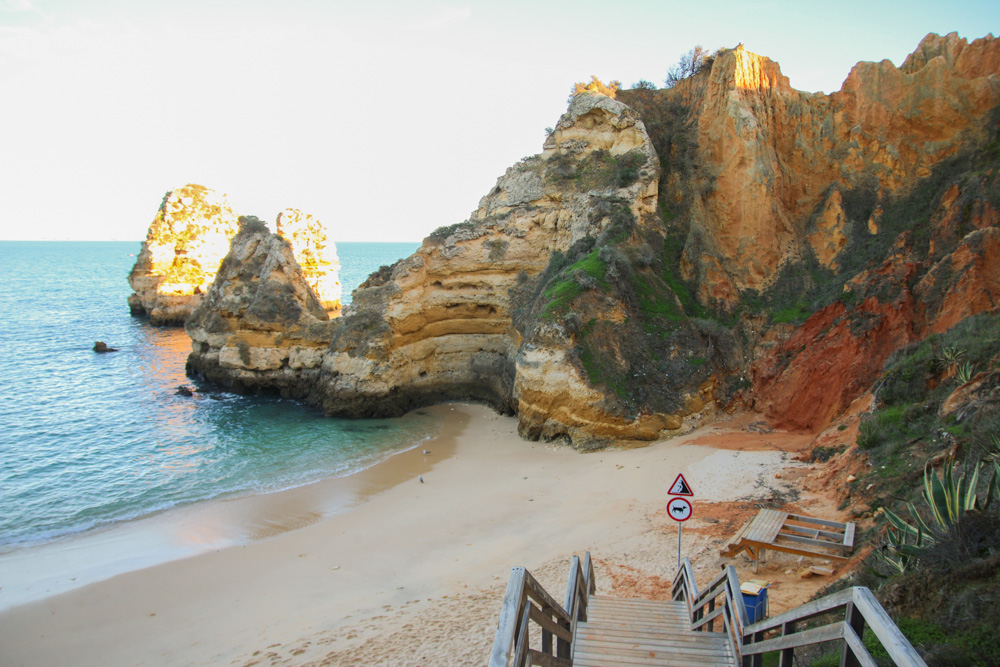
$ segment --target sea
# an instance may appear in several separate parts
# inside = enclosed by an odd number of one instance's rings
[[[176,394],[180,385],[197,385],[184,371],[191,342],[182,328],[158,328],[129,314],[127,277],[141,245],[137,242],[40,242],[0,241],[0,518],[0,555],[203,501],[269,493],[357,472],[433,437],[441,423],[426,410],[389,420],[343,420],[326,417],[314,407],[278,397],[237,395],[203,385],[192,398]],[[344,300],[372,271],[414,252],[418,243],[338,243]],[[103,354],[93,352],[94,341],[103,341],[118,352]]]

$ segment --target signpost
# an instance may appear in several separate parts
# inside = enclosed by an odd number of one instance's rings
[[[668,502],[666,508],[668,516],[678,523],[678,569],[681,564],[681,543],[683,522],[687,520],[692,516],[693,508],[689,500],[683,496],[693,497],[693,492],[683,475],[679,474],[667,492],[673,497]]]

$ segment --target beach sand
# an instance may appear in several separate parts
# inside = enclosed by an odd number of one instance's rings
[[[666,599],[677,562],[677,524],[666,516],[667,488],[681,472],[693,489],[693,517],[683,526],[682,553],[693,560],[699,583],[705,583],[719,568],[718,550],[763,503],[777,503],[816,515],[843,520],[830,499],[803,493],[797,481],[822,469],[792,459],[813,440],[809,434],[775,433],[749,414],[648,446],[582,454],[562,446],[520,440],[514,420],[473,404],[431,407],[446,418],[436,439],[356,475],[274,494],[197,506],[119,528],[123,540],[142,540],[172,530],[173,544],[198,545],[194,555],[130,571],[90,572],[92,583],[65,591],[81,554],[66,546],[64,581],[45,581],[25,598],[47,596],[0,611],[0,665],[476,665],[487,661],[507,580],[512,566],[526,566],[557,599],[562,599],[571,555],[592,552],[599,593]],[[742,576],[773,580],[771,613],[800,603],[827,582],[788,574],[803,565],[792,557],[774,554],[755,576],[744,556],[734,560]]]

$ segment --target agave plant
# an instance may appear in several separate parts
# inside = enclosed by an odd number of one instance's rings
[[[956,369],[956,377],[961,384],[964,384],[970,381],[975,374],[976,368],[970,362],[966,361],[958,365]]]
[[[957,364],[959,360],[965,356],[967,350],[951,346],[941,349],[940,359],[944,364],[953,365]]]
[[[925,467],[923,497],[933,521],[926,521],[913,504],[908,502],[908,510],[915,523],[908,523],[889,509],[885,509],[884,513],[890,525],[887,529],[889,548],[882,552],[882,559],[902,573],[915,561],[919,559],[923,550],[946,538],[949,531],[970,509],[982,511],[988,508],[1000,488],[1000,462],[993,460],[993,475],[987,489],[986,497],[980,502],[976,492],[979,480],[980,466],[975,466],[969,475],[963,474],[956,479],[954,472],[955,460],[949,459],[945,464],[940,478],[929,466]]]

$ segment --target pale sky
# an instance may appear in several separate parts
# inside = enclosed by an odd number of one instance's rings
[[[296,0],[0,0],[0,239],[142,240],[166,191],[192,181],[228,194],[234,210],[272,222],[280,209],[296,206],[323,219],[335,241],[419,241],[436,227],[464,221],[508,166],[541,150],[545,128],[556,124],[573,83],[595,76],[629,85],[643,78],[661,86],[668,68],[696,43],[713,50],[738,44],[778,62],[794,88],[811,91],[836,91],[856,61],[890,59],[897,67],[927,33],[956,31],[968,40],[1000,32],[1000,1],[823,2],[774,0],[769,2],[642,0],[504,0],[463,2]]]

